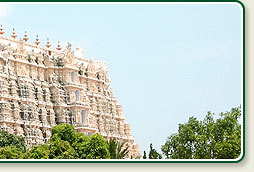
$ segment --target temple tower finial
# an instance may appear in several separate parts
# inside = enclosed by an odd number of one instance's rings
[[[37,45],[41,44],[40,43],[38,35],[36,35],[36,39],[35,44]]]
[[[60,43],[60,41],[58,41],[58,44],[56,49],[60,51],[62,49]]]
[[[0,26],[0,35],[3,35],[5,33],[3,29],[2,24]]]
[[[24,36],[23,40],[27,42],[29,39],[27,33],[27,32],[26,30]]]
[[[47,40],[46,47],[49,48],[51,47],[51,45],[48,37]]]
[[[14,27],[13,30],[11,37],[14,39],[17,37],[16,32]]]

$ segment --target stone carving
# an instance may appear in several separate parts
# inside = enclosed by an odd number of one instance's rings
[[[60,123],[68,123],[74,125],[76,130],[85,134],[100,133],[107,139],[114,138],[118,140],[126,141],[131,147],[129,157],[139,156],[140,152],[131,134],[130,125],[125,122],[121,107],[118,103],[110,86],[110,79],[108,75],[108,68],[105,62],[90,60],[75,55],[71,48],[70,42],[64,51],[57,51],[44,47],[39,46],[1,36],[0,39],[0,128],[25,138],[28,145],[33,145],[45,143],[51,137],[51,128]]]

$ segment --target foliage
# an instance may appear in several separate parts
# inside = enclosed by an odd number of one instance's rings
[[[66,124],[61,124],[52,128],[52,137],[50,140],[50,154],[49,158],[57,159],[61,158],[62,159],[66,159],[66,158],[70,159],[74,158],[89,159],[103,159],[110,158],[108,147],[106,140],[100,135],[99,134],[95,134],[90,137],[85,136],[84,134],[75,132],[74,128],[72,125]]]
[[[74,149],[68,141],[61,139],[61,138],[58,133],[55,133],[51,138],[49,142],[49,151],[50,149],[49,158],[52,159],[73,159],[77,158],[77,155]],[[66,137],[67,138],[71,140],[73,139]]]
[[[73,159],[77,158],[77,154],[74,149],[70,144],[68,141],[65,141],[60,138],[58,134],[54,134],[48,143],[36,146],[34,146],[23,155],[23,158],[26,159]]]
[[[124,146],[125,142],[119,142],[114,140],[110,140],[108,144],[104,137],[99,134],[94,134],[90,137],[86,136],[82,133],[77,133],[72,125],[66,124],[61,124],[52,128],[52,136],[48,142],[44,144],[30,147],[26,152],[26,147],[25,143],[24,138],[12,135],[4,131],[0,131],[0,158],[5,159],[15,159],[19,158],[28,159],[106,159],[113,158],[122,159],[127,155],[128,151],[128,147]]]
[[[0,159],[19,159],[21,156],[22,155],[22,151],[15,146],[6,146],[8,147],[4,147],[0,148]]]
[[[109,148],[110,158],[113,159],[124,159],[127,155],[129,151],[128,149],[130,148],[127,146],[123,146],[127,143],[125,142],[120,142],[116,140],[112,139],[108,141]]]
[[[72,146],[76,152],[77,154],[77,158],[84,159],[86,158],[86,154],[84,153],[83,148],[88,141],[89,141],[89,137],[84,135],[83,133],[76,133],[75,138],[76,136],[75,141],[72,145]]]
[[[64,65],[64,63],[63,58],[59,57],[55,57],[57,58],[54,58],[54,62],[56,66],[61,67],[65,66]]]
[[[34,146],[23,155],[22,156],[23,159],[48,159],[49,157],[50,152],[49,145],[47,144],[42,144],[44,145]]]
[[[182,124],[179,125],[178,133],[173,134],[168,137],[166,142],[161,149],[166,158],[177,159],[234,159],[240,156],[241,150],[241,126],[238,121],[241,115],[239,108],[232,108],[231,112],[221,113],[220,118],[215,121],[214,122],[213,115],[210,111],[202,122],[193,117],[189,118],[188,123]]]
[[[162,155],[157,152],[153,147],[152,142],[150,145],[149,159],[162,159]]]
[[[79,69],[78,74],[82,75],[83,73],[82,68],[81,70],[81,66],[79,66]]]
[[[90,136],[88,141],[87,142],[83,142],[82,147],[80,147],[83,153],[82,157],[85,159],[108,159],[110,158],[109,147],[106,140],[105,141],[104,137],[99,134],[92,134],[94,135]]]
[[[144,150],[143,159],[147,159],[146,152]]]
[[[71,144],[75,142],[76,138],[76,134],[75,130],[73,126],[68,124],[60,124],[52,128],[52,138],[54,135],[58,135],[56,136],[58,137],[62,140],[67,141]]]
[[[22,151],[20,152],[25,152],[26,150],[26,145],[25,140],[24,138],[19,136],[15,136],[14,134],[11,134],[6,131],[0,130],[0,147],[14,146],[18,149],[16,150]]]

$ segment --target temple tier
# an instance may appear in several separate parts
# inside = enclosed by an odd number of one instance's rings
[[[89,60],[83,57],[83,51],[79,48],[73,51],[69,42],[67,46],[63,51],[59,43],[58,44],[56,50],[50,49],[51,45],[48,39],[45,47],[39,46],[40,43],[38,35],[34,44],[27,42],[28,36],[26,32],[23,39],[17,40],[17,36],[14,29],[11,38],[5,37],[2,27],[0,27],[0,128],[14,134],[25,137],[27,145],[36,145],[45,143],[51,136],[51,128],[58,124],[63,123],[72,124],[77,131],[89,135],[95,133],[99,133],[107,139],[115,139],[121,141],[126,141],[130,149],[128,157],[136,157],[141,155],[138,146],[134,141],[129,124],[125,122],[121,106],[114,95],[112,88],[110,88],[110,79],[108,75],[108,68],[104,61],[99,61]]]

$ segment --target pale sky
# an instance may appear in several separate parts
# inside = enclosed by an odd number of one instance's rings
[[[85,51],[85,57],[97,60],[104,60],[109,65],[110,75],[112,79],[111,85],[118,100],[122,107],[127,122],[131,124],[132,132],[142,152],[149,149],[149,144],[153,143],[154,147],[159,150],[161,145],[165,143],[167,136],[177,131],[179,123],[187,122],[189,117],[194,116],[202,121],[208,110],[217,113],[229,111],[234,107],[239,107],[241,103],[241,15],[240,7],[235,4],[127,4],[110,4],[46,5],[13,4],[9,5],[0,5],[0,22],[3,26],[7,35],[11,35],[12,28],[15,28],[19,39],[23,36],[26,29],[30,38],[29,42],[34,42],[37,33],[43,45],[49,37],[54,47],[59,40],[65,48],[67,42],[71,42],[74,48],[80,45]]]

